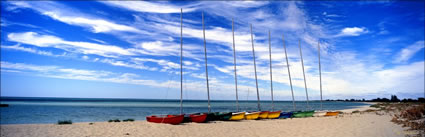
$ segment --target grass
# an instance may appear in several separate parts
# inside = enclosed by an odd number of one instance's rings
[[[380,108],[380,104],[374,104],[369,107],[377,108]]]
[[[70,120],[59,120],[57,124],[59,125],[72,124],[72,121]]]
[[[360,113],[360,111],[358,110],[354,110],[356,111],[352,111],[352,113]]]

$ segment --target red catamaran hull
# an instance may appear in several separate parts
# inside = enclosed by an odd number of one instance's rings
[[[173,124],[174,125],[182,123],[184,118],[184,115],[172,115],[158,116],[152,115],[154,116],[150,116],[146,117],[146,118],[148,122],[159,123]]]
[[[208,114],[205,113],[201,114],[191,114],[189,117],[191,122],[202,123],[206,121],[207,115]]]

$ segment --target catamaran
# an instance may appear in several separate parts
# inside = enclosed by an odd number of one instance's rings
[[[209,90],[208,75],[207,58],[206,45],[205,32],[204,19],[204,15],[202,11],[202,23],[203,29],[204,47],[205,59],[206,79],[207,87],[208,105],[208,113],[197,113],[191,114],[190,113],[189,118],[191,122],[202,123],[206,121],[208,116],[212,117],[212,115],[208,115],[210,112],[211,114],[210,101]],[[210,120],[211,118],[207,119]]]
[[[239,109],[240,109],[239,106],[238,95],[237,80],[237,76],[236,59],[236,50],[235,46],[234,29],[234,21],[232,17],[232,29],[233,45],[233,49],[234,65],[235,82],[236,101],[236,112],[234,113],[232,113],[232,115],[230,119],[231,120],[240,120],[244,119],[245,113],[247,112],[240,112]]]
[[[272,107],[272,111],[268,113],[268,114],[267,118],[270,119],[274,119],[279,117],[281,113],[281,111],[274,111],[274,104],[273,91],[273,87],[272,70],[272,65],[271,48],[271,40],[270,29],[269,31],[269,58],[270,64],[269,62],[270,66],[270,79],[271,95]]]
[[[323,110],[322,95],[322,87],[321,70],[320,55],[320,41],[318,41],[318,59],[319,69],[319,73],[320,89],[320,109],[321,107],[320,111],[315,111],[314,115],[315,117],[318,116],[316,117],[324,116],[328,113],[327,112]]]
[[[307,87],[305,75],[304,62],[303,64],[302,50],[300,42],[300,39],[299,41],[299,45],[301,61],[303,73],[304,82],[305,92],[306,90],[306,95],[307,109],[310,109],[309,102]],[[314,113],[314,110],[309,110],[311,111],[303,111],[293,112],[293,117],[299,118],[302,117],[312,117]]]
[[[157,115],[147,116],[146,118],[148,122],[159,123],[175,124],[179,124],[183,122],[184,118],[183,109],[183,104],[182,100],[183,94],[183,76],[182,69],[183,71],[182,65],[183,49],[182,32],[183,34],[182,23],[182,17],[183,19],[182,13],[183,13],[181,8],[181,23],[180,48],[180,76],[181,74],[180,89],[181,93],[180,100],[180,114],[178,115]]]
[[[202,18],[203,32],[204,46],[205,64],[206,82],[207,86],[208,104],[208,113],[204,113],[208,116],[206,116],[206,121],[221,120],[229,120],[232,115],[232,113],[230,112],[211,112],[210,98],[209,89],[208,69],[207,51],[206,45],[205,28],[204,18],[204,14],[202,11]]]
[[[288,58],[287,55],[286,47],[284,39],[284,35],[282,35],[282,39],[284,50],[287,66],[288,76],[290,84],[292,96],[293,110],[294,111],[296,111],[296,107],[294,97],[293,88],[292,84],[291,75],[290,71]],[[282,112],[279,118],[291,118],[293,114],[293,112]]]
[[[268,112],[261,112],[260,103],[259,94],[258,85],[256,69],[255,54],[253,38],[252,28],[252,24],[250,24],[251,35],[252,49],[254,65],[255,76],[256,82],[257,98],[257,102],[258,112],[247,112],[245,115],[245,119],[250,120],[254,120],[259,118],[260,114],[264,115],[263,116],[267,114],[268,115]],[[265,117],[266,119],[267,117],[267,116]]]

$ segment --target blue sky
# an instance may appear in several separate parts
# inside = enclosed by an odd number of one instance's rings
[[[217,1],[172,2],[164,1],[153,2],[145,1],[94,1],[90,2],[82,1],[73,2],[61,1],[1,1],[1,96],[58,97],[120,98],[150,98],[171,99],[180,98],[180,7],[183,11],[184,99],[207,99],[201,15],[204,11],[211,99],[235,99],[233,63],[232,34],[231,20],[235,19],[235,39],[238,73],[239,95],[241,100],[256,99],[254,72],[249,24],[253,25],[254,41],[261,99],[270,101],[270,86],[268,44],[268,31],[271,30],[272,57],[275,100],[291,100],[291,95],[283,47],[282,34],[288,49],[289,64],[293,80],[295,100],[306,100],[298,44],[300,40],[302,48],[306,73],[306,78],[310,99],[320,100],[317,46],[320,40],[322,65],[323,95],[325,99],[350,98],[365,98],[388,97],[393,93],[402,98],[424,97],[424,2],[400,2],[396,1],[362,2],[349,1],[345,2],[259,1],[233,1],[229,2]]]

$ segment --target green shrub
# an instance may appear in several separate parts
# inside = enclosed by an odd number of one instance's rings
[[[354,110],[356,111],[352,111],[352,113],[360,113],[360,111],[358,110]]]
[[[107,121],[109,122],[122,122],[118,119],[111,119],[109,120]]]
[[[70,120],[62,120],[64,121],[60,120],[59,120],[57,124],[60,125],[68,124],[72,124],[72,121]]]
[[[135,120],[133,119],[124,119],[123,122],[133,122]]]

